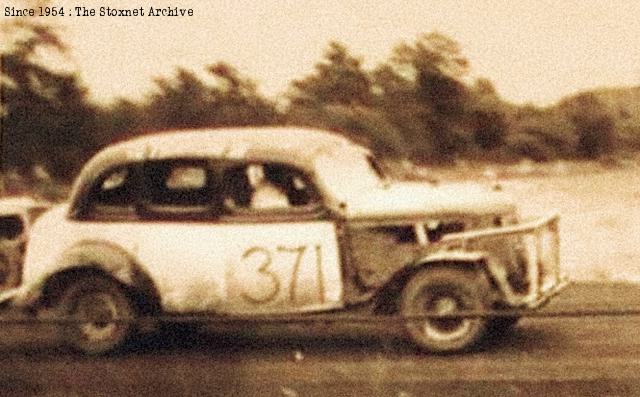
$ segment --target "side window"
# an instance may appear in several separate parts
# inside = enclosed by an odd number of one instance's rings
[[[210,172],[205,161],[177,160],[148,162],[144,168],[144,176],[143,193],[145,207],[154,211],[170,213],[187,213],[195,211],[205,211],[211,208],[214,201],[214,194]]]
[[[232,210],[271,211],[277,211],[281,212],[301,210],[316,207],[320,202],[317,192],[306,175],[293,167],[281,164],[259,163],[249,163],[226,168],[223,174],[223,203],[226,208]]]
[[[89,217],[106,217],[114,216],[116,217],[133,214],[135,210],[136,193],[134,177],[133,166],[127,165],[109,170],[96,180],[95,184],[91,189],[86,202]]]

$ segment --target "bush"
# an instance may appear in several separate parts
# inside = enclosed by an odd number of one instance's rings
[[[594,158],[606,154],[612,153],[615,149],[614,123],[611,117],[607,115],[584,115],[577,117],[574,121],[579,137],[578,149],[579,153],[588,158]]]
[[[508,153],[516,157],[525,157],[538,162],[548,161],[556,158],[556,153],[553,147],[549,146],[538,136],[521,133],[519,134],[515,134],[508,137],[506,143]]]
[[[564,109],[568,118],[573,124],[578,137],[577,150],[581,156],[589,158],[595,158],[616,151],[615,122],[609,110],[598,98],[593,92],[586,92],[577,96],[560,104],[560,108]]]
[[[640,150],[640,125],[625,125],[620,128],[620,146],[633,150]]]
[[[507,126],[505,122],[504,117],[501,113],[494,111],[475,111],[472,117],[473,123],[473,131],[474,143],[482,149],[487,150],[495,149],[503,144],[505,139]]]

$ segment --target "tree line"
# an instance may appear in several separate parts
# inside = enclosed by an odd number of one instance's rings
[[[390,58],[372,68],[364,68],[362,58],[352,54],[344,43],[330,42],[322,57],[307,74],[291,81],[283,97],[278,100],[263,95],[254,81],[226,62],[214,62],[202,71],[207,76],[179,67],[172,75],[156,79],[153,90],[142,100],[119,99],[108,105],[100,105],[90,100],[87,88],[76,74],[53,69],[42,63],[38,54],[43,48],[64,54],[67,48],[53,27],[37,24],[14,24],[12,45],[3,49],[1,55],[1,171],[30,175],[36,165],[57,179],[69,181],[92,154],[107,144],[136,135],[165,129],[261,125],[298,125],[324,128],[355,136],[365,141],[382,156],[426,163],[445,163],[460,159],[494,159],[498,161],[513,161],[524,157],[539,161],[567,158],[595,158],[640,147],[638,124],[632,123],[593,92],[586,92],[563,100],[553,106],[514,105],[502,99],[490,80],[483,78],[472,80],[469,76],[470,65],[456,41],[437,32],[421,35],[414,41],[393,47]],[[619,131],[624,119],[625,133]]]

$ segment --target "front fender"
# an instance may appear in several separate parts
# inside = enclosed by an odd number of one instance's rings
[[[461,250],[449,250],[447,251],[438,251],[421,257],[415,261],[414,266],[420,266],[439,263],[455,263],[462,264],[466,263],[471,264],[486,263],[488,258],[486,254],[482,252],[467,251]]]
[[[454,264],[458,266],[479,266],[485,272],[487,276],[497,287],[501,298],[511,298],[512,294],[508,279],[508,273],[506,267],[488,253],[480,251],[466,251],[458,248],[454,250],[443,250],[432,253],[422,257],[413,265],[418,267],[442,264]]]
[[[429,253],[422,256],[410,263],[400,268],[387,279],[383,287],[374,294],[375,307],[378,312],[389,314],[394,313],[397,308],[397,300],[402,290],[410,278],[418,271],[422,269],[437,266],[456,266],[460,268],[467,268],[471,271],[475,271],[479,270],[486,271],[488,277],[492,276],[486,265],[488,259],[486,254],[482,252],[467,251],[461,250],[449,250]]]

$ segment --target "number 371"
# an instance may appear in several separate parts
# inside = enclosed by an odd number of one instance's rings
[[[318,290],[320,302],[324,304],[325,296],[322,266],[322,253],[320,244],[312,247],[304,246],[287,247],[279,246],[273,251],[263,247],[252,247],[246,250],[242,256],[242,261],[243,265],[249,265],[253,264],[254,270],[268,285],[264,289],[266,292],[259,294],[255,291],[243,290],[241,294],[242,298],[246,301],[253,304],[266,304],[271,302],[276,299],[282,290],[285,289],[290,303],[295,304],[298,279],[301,265],[307,251],[313,251],[315,258],[316,277],[318,285]],[[274,253],[279,256],[283,254],[289,256],[292,266],[290,281],[288,285],[285,285],[276,271],[272,267]]]

